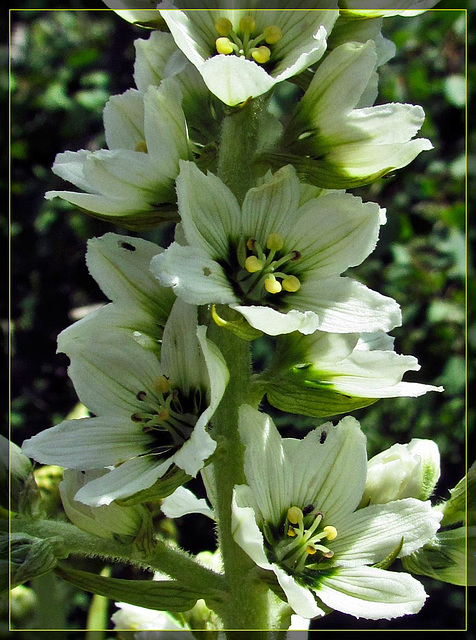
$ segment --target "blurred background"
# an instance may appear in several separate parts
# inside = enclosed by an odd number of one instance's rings
[[[475,456],[464,445],[473,432],[474,408],[469,404],[465,421],[465,389],[472,385],[475,373],[472,355],[476,342],[474,271],[471,252],[475,228],[465,220],[465,181],[468,174],[468,202],[474,202],[476,159],[472,152],[475,133],[469,123],[467,160],[465,154],[465,106],[474,89],[475,69],[472,59],[468,58],[468,86],[465,77],[466,18],[472,21],[472,11],[462,12],[463,2],[447,2],[415,18],[387,18],[384,23],[384,35],[397,45],[397,55],[380,69],[380,102],[409,102],[422,105],[427,117],[420,136],[429,138],[435,147],[389,178],[352,192],[387,208],[388,221],[375,252],[352,274],[370,287],[396,299],[403,309],[403,326],[393,331],[397,352],[417,356],[422,370],[404,379],[445,386],[445,394],[430,393],[418,399],[405,398],[382,400],[371,407],[353,412],[368,437],[369,457],[397,442],[406,443],[413,437],[434,439],[438,444],[442,459],[442,473],[435,498],[446,499]],[[70,188],[50,171],[57,152],[105,147],[101,112],[109,96],[133,87],[134,39],[148,37],[148,32],[125,22],[99,2],[64,2],[60,12],[46,0],[23,4],[23,10],[10,11],[11,113],[11,220],[1,217],[3,239],[11,238],[11,406],[4,409],[5,425],[10,411],[12,441],[20,445],[24,439],[63,420],[76,406],[77,398],[67,375],[67,359],[56,351],[56,335],[88,310],[89,306],[106,301],[87,271],[84,260],[87,239],[110,231],[129,233],[93,219],[60,200],[44,201],[45,190]],[[73,629],[87,629],[91,597],[50,576],[34,580],[12,609],[12,626],[17,629],[57,628],[55,635],[73,639],[86,637]],[[465,629],[465,589],[421,578],[430,597],[419,616],[371,623],[333,613],[315,625],[315,629]],[[213,548],[214,536],[208,519],[189,515],[177,522],[179,543],[193,552]],[[286,436],[316,425],[316,420],[289,417],[265,405]],[[8,355],[8,283],[3,279],[1,328],[6,359]],[[41,603],[56,593],[59,614],[53,625],[42,617]],[[256,363],[265,365],[273,345],[265,339],[256,342]],[[8,93],[8,45],[0,49],[3,63],[0,81]],[[170,235],[169,227],[140,235],[163,244]],[[35,638],[39,633],[27,630],[15,633],[20,638]],[[52,516],[64,517],[58,504],[52,503]],[[105,604],[104,615],[106,622],[115,606]],[[0,625],[0,638],[8,635],[8,623]],[[468,46],[474,45],[474,30],[468,29]],[[112,632],[91,636],[98,640],[114,636]],[[130,568],[117,575],[133,578]],[[0,605],[5,614],[9,603],[3,598]],[[466,342],[470,357],[465,359]]]

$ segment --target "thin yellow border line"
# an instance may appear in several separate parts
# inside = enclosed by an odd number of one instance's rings
[[[83,8],[9,8],[8,35],[9,54],[8,58],[9,90],[8,112],[9,132],[9,156],[8,179],[9,188],[8,203],[9,214],[8,219],[9,232],[8,245],[9,264],[8,269],[8,361],[9,365],[8,386],[8,400],[9,404],[8,421],[8,435],[11,440],[11,372],[12,340],[11,313],[11,262],[12,258],[11,225],[11,149],[12,142],[11,65],[11,17],[13,12],[37,12],[41,13],[62,11],[77,12],[117,12],[111,8],[99,8],[95,9]],[[466,98],[464,123],[465,137],[465,164],[466,168],[464,181],[465,221],[465,267],[466,275],[464,288],[465,294],[465,411],[465,469],[468,470],[468,386],[467,382],[468,364],[468,203],[468,110],[468,8],[439,8],[435,7],[424,11],[451,12],[461,11],[465,17],[465,53],[464,66],[466,85]],[[468,603],[469,599],[468,584],[468,564],[469,560],[468,549],[467,523],[468,505],[468,487],[465,483],[465,495],[466,499],[465,510],[466,521],[465,552],[466,559],[465,568],[465,627],[458,629],[423,629],[419,628],[391,629],[309,629],[295,630],[309,633],[318,632],[392,632],[468,632]],[[36,632],[61,631],[74,633],[79,632],[112,631],[108,629],[48,629],[12,628],[11,611],[11,574],[9,570],[9,597],[8,628],[10,632]],[[9,470],[8,485],[9,489],[8,504],[11,513],[11,482],[10,447],[9,449]],[[9,566],[11,562],[11,520],[9,516]],[[281,11],[312,11],[312,9],[275,9]],[[255,629],[227,629],[223,631],[244,631],[255,632]],[[183,629],[170,630],[160,629],[167,632],[174,631],[183,633]],[[130,631],[129,629],[121,629],[116,628],[113,632]],[[191,9],[186,11],[198,11],[207,9]],[[267,11],[267,9],[254,9],[258,11]],[[334,9],[314,9],[324,11]],[[141,9],[148,12],[154,9]]]

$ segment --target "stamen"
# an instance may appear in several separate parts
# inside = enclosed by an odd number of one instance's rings
[[[280,282],[276,279],[274,275],[270,274],[265,278],[264,285],[265,288],[268,293],[275,294],[282,292],[282,286]]]
[[[287,532],[287,536],[290,537],[295,537],[297,535],[295,529],[291,526],[289,526]]]
[[[326,536],[329,541],[330,541],[334,540],[337,536],[337,530],[334,526],[328,525],[323,528],[323,531],[326,532]]]
[[[282,31],[279,26],[275,25],[268,25],[264,30],[265,41],[269,44],[274,44],[278,42],[282,37]]]
[[[223,54],[228,55],[234,52],[235,48],[234,46],[227,37],[221,37],[216,39],[216,49],[219,54]]]
[[[241,18],[239,25],[240,31],[244,33],[252,34],[255,30],[256,26],[256,23],[253,17],[248,15]]]
[[[230,20],[224,17],[216,19],[215,26],[216,30],[220,36],[228,36],[231,32],[233,28]]]
[[[283,289],[289,292],[295,292],[299,290],[301,286],[301,284],[299,280],[296,276],[290,275],[286,275],[284,279],[282,281],[282,285]]]
[[[293,506],[287,510],[287,520],[292,524],[299,524],[303,519],[303,513],[300,508],[296,506]]]
[[[245,261],[245,268],[249,273],[253,273],[258,272],[262,270],[264,265],[263,264],[256,256],[249,256]]]
[[[271,233],[268,237],[266,243],[267,248],[272,251],[280,251],[284,245],[284,241],[281,235],[277,233]]]
[[[168,379],[165,375],[161,375],[163,376],[158,377],[153,383],[154,390],[162,394],[166,394],[170,392],[170,383]]]
[[[264,64],[269,61],[271,56],[271,52],[269,48],[265,46],[261,46],[256,48],[251,51],[251,55],[255,62],[260,64]]]
[[[312,545],[308,545],[306,548],[306,551],[308,555],[313,555],[317,553],[317,549],[313,546]]]

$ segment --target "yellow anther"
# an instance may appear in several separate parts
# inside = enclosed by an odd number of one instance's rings
[[[287,275],[282,281],[282,288],[289,292],[295,292],[299,290],[301,286],[301,284],[299,280],[296,276],[291,275]]]
[[[278,42],[282,37],[282,31],[279,26],[275,25],[269,25],[264,30],[265,41],[269,44],[274,44]]]
[[[264,285],[267,292],[272,294],[276,294],[281,292],[282,288],[281,284],[274,276],[270,274],[265,278]]]
[[[216,20],[215,25],[216,30],[220,36],[228,36],[233,29],[231,21],[227,18],[221,17]]]
[[[330,525],[324,527],[323,530],[326,534],[327,540],[331,541],[335,539],[337,536],[337,531],[335,527]]]
[[[170,392],[170,383],[167,377],[165,376],[160,376],[154,381],[153,386],[154,388],[158,393],[165,394]]]
[[[264,64],[270,60],[271,52],[269,48],[265,46],[261,46],[251,51],[252,58],[259,64]]]
[[[303,519],[303,515],[302,511],[299,507],[293,506],[287,510],[287,520],[292,524],[299,524]]]
[[[216,49],[219,54],[223,54],[227,55],[233,53],[234,50],[232,45],[230,41],[227,37],[221,37],[216,39]]]
[[[246,258],[245,263],[245,268],[248,272],[253,273],[260,271],[263,269],[263,263],[255,256],[250,256]]]
[[[148,148],[146,143],[145,140],[139,141],[135,148],[135,151],[138,152],[148,153]]]
[[[254,31],[256,27],[256,23],[253,17],[249,15],[242,17],[240,21],[239,26],[241,32],[246,33],[252,34]]]
[[[250,251],[253,250],[256,242],[257,241],[253,238],[249,238],[246,243],[246,246]]]
[[[282,249],[284,244],[284,241],[281,235],[277,233],[271,233],[268,237],[266,243],[266,245],[269,250],[278,251]]]
[[[312,555],[316,554],[317,551],[313,546],[309,545],[307,546],[306,547],[306,551],[308,555]]]
[[[287,531],[287,536],[290,537],[295,537],[296,535],[296,533],[293,527],[291,526],[290,525]]]

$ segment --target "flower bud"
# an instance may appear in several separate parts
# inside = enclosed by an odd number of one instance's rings
[[[35,485],[32,473],[32,465],[28,457],[22,453],[20,447],[15,444],[4,437],[0,435],[0,506],[6,509],[10,508],[14,511],[19,511],[21,506],[25,503],[26,495],[35,491]],[[9,469],[10,473],[11,505],[9,503]]]
[[[368,463],[366,484],[360,507],[370,504],[381,504],[400,499],[411,497],[424,501],[429,498],[439,477],[440,471],[440,460],[438,447],[432,440],[412,439],[408,445],[397,444],[371,458]]]
[[[107,470],[93,470],[84,472],[66,469],[64,473],[63,481],[59,485],[60,494],[64,509],[70,521],[82,530],[103,538],[112,538],[116,535],[137,536],[141,529],[143,519],[150,514],[144,505],[126,506],[121,506],[114,502],[109,505],[97,507],[91,507],[74,499],[75,495],[84,485],[108,472]]]
[[[20,534],[12,534],[10,538],[10,547],[7,533],[0,538],[0,577],[8,583],[8,574],[10,565],[11,585],[12,588],[17,586],[36,577],[43,575],[53,570],[57,563],[57,559],[54,539],[42,539],[19,533]]]

